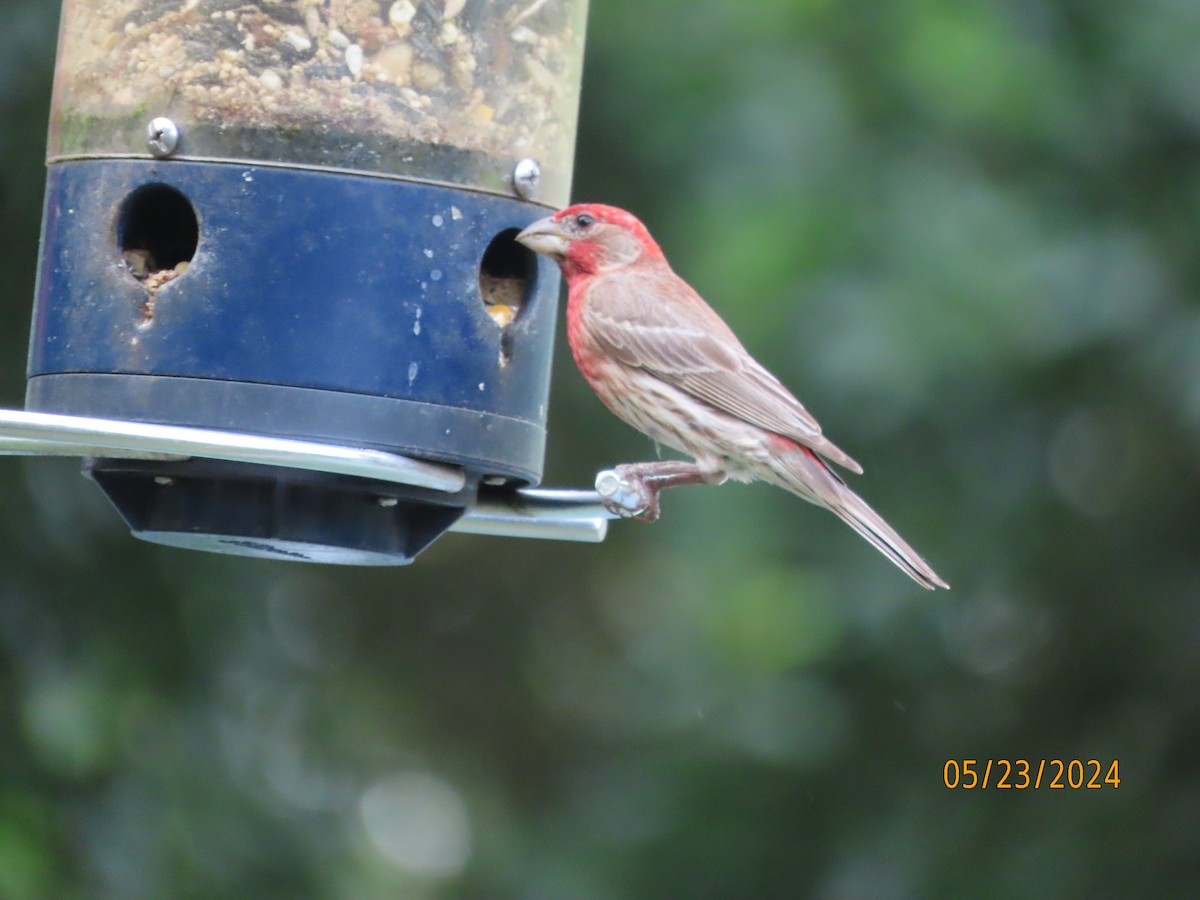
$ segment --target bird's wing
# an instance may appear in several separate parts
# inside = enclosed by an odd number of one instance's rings
[[[860,465],[824,437],[819,423],[775,377],[751,357],[728,326],[691,287],[666,267],[639,267],[633,272],[606,273],[589,285],[583,313],[589,335],[608,354],[624,364],[647,371],[716,408],[749,423],[800,442],[852,471],[861,472]]]

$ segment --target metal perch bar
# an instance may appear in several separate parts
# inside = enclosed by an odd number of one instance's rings
[[[476,505],[449,530],[484,535],[567,540],[598,543],[604,540],[607,530],[607,520],[616,517],[603,507],[599,496],[595,491],[530,488],[513,491],[481,492]]]
[[[162,454],[168,457],[198,457],[311,470],[397,482],[452,493],[462,490],[466,477],[460,469],[425,462],[386,452],[264,436],[167,425],[5,410],[0,412],[0,453],[75,455],[101,455],[113,458]]]

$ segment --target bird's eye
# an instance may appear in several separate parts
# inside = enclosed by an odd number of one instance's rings
[[[595,223],[595,217],[587,213],[581,213],[575,217],[575,223],[578,228],[582,230],[586,229]]]

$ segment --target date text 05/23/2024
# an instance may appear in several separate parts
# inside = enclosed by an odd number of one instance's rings
[[[943,768],[943,780],[945,787],[952,790],[1001,789],[1025,790],[1030,789],[1116,789],[1120,786],[1119,760],[1042,758],[1044,759],[963,759],[948,759]]]

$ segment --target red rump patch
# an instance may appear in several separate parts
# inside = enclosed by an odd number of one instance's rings
[[[769,440],[773,448],[779,452],[784,453],[792,451],[798,448],[803,450],[810,455],[814,455],[808,447],[803,447],[793,440],[779,434],[771,433],[769,436]]]
[[[799,450],[816,462],[827,471],[833,472],[826,460],[819,454],[808,447],[782,435],[771,433],[769,437],[770,444],[774,450],[782,454]]]

